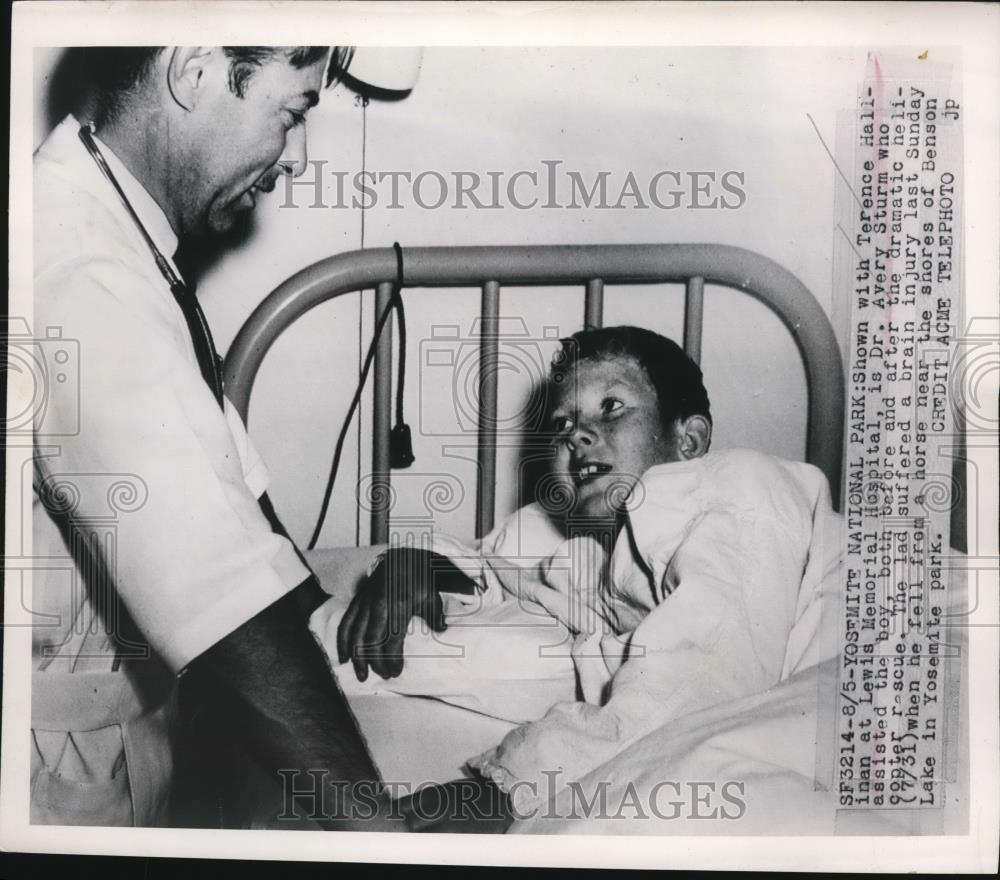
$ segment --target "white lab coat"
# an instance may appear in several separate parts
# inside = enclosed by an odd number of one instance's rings
[[[224,415],[202,378],[184,318],[141,235],[78,136],[79,122],[68,116],[39,149],[34,160],[34,333],[39,339],[60,334],[63,344],[44,343],[71,355],[50,366],[47,399],[36,415],[33,556],[52,563],[34,570],[32,609],[38,621],[33,637],[31,820],[44,823],[108,825],[161,824],[169,792],[176,677],[194,658],[309,576],[289,541],[273,534],[256,501],[267,485],[267,473],[229,401]],[[161,208],[106,146],[101,150],[153,240],[169,260],[177,240]]]

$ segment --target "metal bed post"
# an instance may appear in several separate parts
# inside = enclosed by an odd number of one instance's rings
[[[592,278],[586,283],[584,327],[596,329],[603,327],[604,289],[604,281],[600,278]]]
[[[805,368],[808,392],[806,460],[819,467],[828,478],[835,506],[840,507],[845,404],[844,375],[839,346],[826,314],[802,282],[777,263],[756,253],[732,246],[704,244],[653,245],[577,245],[408,249],[403,284],[406,288],[482,287],[479,438],[479,478],[477,534],[483,535],[493,527],[495,490],[499,291],[502,285],[541,286],[582,285],[585,289],[585,324],[601,326],[604,285],[686,284],[684,346],[693,359],[700,360],[705,284],[726,286],[752,295],[779,316],[793,337]],[[252,385],[266,352],[283,330],[316,305],[346,293],[377,287],[376,308],[378,315],[389,303],[397,266],[394,250],[386,248],[339,254],[305,268],[279,286],[257,307],[237,336],[225,361],[226,394],[246,421]],[[374,414],[372,541],[387,541],[390,492],[380,491],[389,481],[388,441],[391,421],[391,339],[387,329],[377,353]]]
[[[703,329],[704,297],[704,277],[694,276],[687,280],[685,295],[684,326],[683,347],[686,353],[695,363],[700,365]]]
[[[389,538],[389,510],[391,494],[388,490],[390,478],[390,455],[389,440],[391,428],[392,406],[392,322],[390,318],[384,328],[377,344],[374,362],[373,417],[373,444],[372,467],[370,490],[372,502],[371,519],[371,543],[376,544],[388,543]],[[393,282],[381,282],[377,287],[375,301],[375,327],[387,309],[391,308]]]
[[[495,510],[496,448],[499,364],[499,318],[500,284],[495,281],[488,281],[483,285],[481,300],[479,372],[478,378],[479,394],[478,409],[477,496],[476,538],[481,538],[493,529]]]

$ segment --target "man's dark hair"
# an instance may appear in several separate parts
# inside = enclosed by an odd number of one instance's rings
[[[700,368],[675,342],[653,331],[628,325],[622,325],[597,329],[584,329],[560,341],[560,348],[554,356],[550,372],[550,381],[556,383],[566,381],[569,372],[581,361],[597,361],[627,357],[634,359],[646,373],[657,394],[661,421],[665,429],[669,430],[677,420],[700,414],[711,422],[710,405]]]
[[[77,50],[85,56],[86,73],[93,88],[92,110],[97,122],[111,121],[120,113],[128,96],[144,83],[156,60],[165,47],[96,47]],[[345,72],[353,54],[353,47],[304,46],[292,47],[240,46],[222,48],[229,61],[229,89],[239,97],[244,97],[248,83],[259,68],[280,54],[296,69],[305,68],[322,60],[328,53],[332,53],[326,85],[330,85],[335,77]]]

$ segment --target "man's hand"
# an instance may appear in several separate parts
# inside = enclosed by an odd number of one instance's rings
[[[369,667],[385,680],[398,676],[403,670],[403,646],[407,628],[412,617],[421,616],[436,633],[446,629],[440,592],[472,594],[476,584],[445,557],[428,551],[408,548],[393,548],[386,553],[373,572],[360,586],[338,627],[337,646],[340,663],[352,661],[359,681],[367,680]]]
[[[459,833],[494,834],[505,833],[515,819],[508,795],[491,783],[481,779],[464,778],[440,785],[425,786],[413,794],[396,802],[411,831],[426,833]]]

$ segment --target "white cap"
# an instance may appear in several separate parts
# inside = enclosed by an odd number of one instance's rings
[[[410,91],[417,83],[424,50],[420,47],[384,47],[358,46],[347,70],[349,76],[370,86],[391,91]]]

